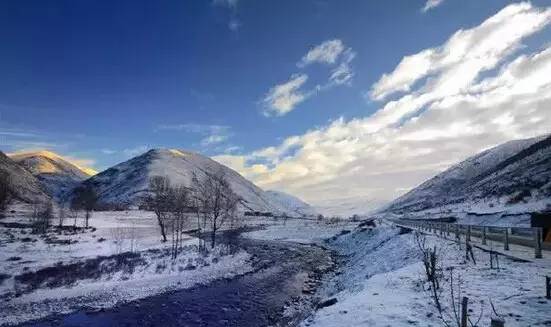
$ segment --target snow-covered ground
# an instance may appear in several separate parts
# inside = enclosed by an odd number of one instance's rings
[[[266,240],[273,240],[294,242],[304,244],[319,243],[339,233],[344,230],[350,230],[357,226],[357,222],[342,221],[337,223],[331,223],[327,221],[320,221],[308,219],[289,219],[285,220],[279,219],[276,223],[272,222],[264,221],[264,229],[246,233],[243,236],[255,239]]]
[[[451,204],[415,212],[408,212],[403,214],[385,213],[379,215],[381,216],[393,219],[405,218],[410,219],[424,219],[457,218],[456,222],[460,224],[482,225],[491,226],[524,227],[530,227],[530,218],[532,212],[551,210],[551,198],[547,198],[528,202],[522,202],[514,204],[506,204],[504,198],[501,202],[489,201],[466,202],[458,204]]]
[[[329,242],[330,247],[348,256],[348,260],[341,273],[319,293],[328,298],[335,297],[338,303],[321,309],[302,324],[306,326],[440,326],[444,325],[431,297],[421,260],[421,254],[413,233],[401,233],[401,229],[385,225],[371,230],[367,228],[359,229]],[[551,313],[548,309],[551,301],[545,299],[544,275],[549,273],[551,267],[543,267],[539,264],[528,262],[520,262],[499,256],[500,269],[490,269],[489,254],[478,249],[474,249],[476,264],[465,261],[465,247],[460,248],[455,242],[428,235],[426,241],[429,247],[436,246],[441,260],[442,275],[440,300],[444,308],[443,316],[448,322],[452,321],[450,274],[453,274],[455,295],[458,296],[460,283],[461,295],[469,297],[470,316],[474,323],[481,313],[480,325],[489,327],[491,315],[495,315],[491,307],[490,300],[496,311],[506,322],[505,326],[521,326],[544,325],[551,320]]]
[[[45,316],[54,313],[66,313],[83,306],[96,308],[109,307],[119,303],[149,296],[169,290],[186,288],[221,278],[226,278],[245,273],[251,270],[250,255],[244,252],[228,253],[224,246],[220,246],[206,254],[198,252],[198,239],[188,236],[184,238],[182,251],[176,260],[171,260],[168,251],[172,243],[162,243],[156,220],[152,213],[140,211],[95,212],[89,222],[93,229],[80,230],[73,234],[70,229],[59,233],[51,230],[47,237],[30,233],[31,229],[9,224],[28,222],[27,213],[23,207],[17,207],[14,215],[0,220],[0,274],[4,276],[0,280],[0,325],[7,323],[16,323]],[[72,268],[71,279],[63,275]],[[73,220],[68,218],[64,224],[72,226]],[[82,219],[77,219],[77,226],[82,226]],[[190,222],[189,230],[196,227]]]

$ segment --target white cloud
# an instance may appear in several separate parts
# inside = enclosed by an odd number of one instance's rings
[[[202,139],[200,143],[201,143],[202,146],[208,146],[221,143],[227,140],[228,139],[228,135],[226,135],[212,134]]]
[[[229,20],[227,25],[230,31],[235,33],[239,31],[240,27],[242,26],[242,22],[237,18],[238,5],[239,1],[237,0],[213,0],[212,4],[217,7],[223,8],[229,12]]]
[[[236,32],[239,30],[242,25],[242,23],[236,18],[234,17],[229,21],[228,26],[231,31]]]
[[[115,150],[109,149],[105,148],[107,149],[101,149],[101,151],[103,154],[110,155],[117,153],[117,151]]]
[[[301,60],[297,65],[300,67],[303,67],[313,63],[335,64],[337,60],[341,54],[345,49],[345,47],[341,40],[337,39],[332,40],[328,40],[316,46],[309,51]]]
[[[186,123],[184,124],[178,124],[160,125],[155,128],[155,131],[180,131],[188,133],[193,133],[198,134],[204,136],[199,143],[204,147],[222,143],[226,141],[232,134],[229,126],[221,125],[214,125],[190,123]]]
[[[423,8],[422,7],[422,12],[426,12],[430,10],[435,8],[440,5],[445,1],[443,0],[427,0]]]
[[[337,85],[349,84],[354,76],[354,73],[350,65],[352,61],[356,55],[351,49],[347,49],[343,55],[342,54],[342,59],[338,66],[332,70],[329,79],[330,83]]]
[[[326,41],[311,49],[297,64],[299,68],[303,69],[307,66],[314,63],[321,63],[332,67],[328,78],[326,82],[317,84],[312,88],[305,90],[302,88],[310,77],[305,73],[293,74],[287,82],[275,86],[270,89],[262,101],[265,110],[262,112],[267,116],[282,116],[292,111],[298,105],[310,97],[321,91],[326,91],[336,86],[345,85],[349,85],[354,75],[351,65],[351,63],[357,54],[350,48],[346,48],[341,40],[336,39]]]
[[[293,110],[297,105],[305,100],[309,96],[300,89],[309,77],[305,74],[301,74],[299,75],[293,75],[287,82],[275,86],[270,90],[263,100],[266,109],[263,113],[267,116],[281,116]]]
[[[226,156],[221,159],[265,189],[284,189],[314,204],[321,204],[334,198],[357,197],[379,200],[389,200],[456,162],[489,147],[509,140],[549,133],[551,128],[551,45],[538,52],[513,56],[523,39],[543,29],[551,20],[551,9],[542,10],[525,3],[508,6],[476,27],[468,30],[459,30],[442,46],[424,50],[404,58],[391,74],[383,76],[372,88],[373,95],[381,99],[398,91],[407,91],[401,98],[387,102],[372,116],[345,121],[341,118],[324,127],[311,130],[303,134],[289,137],[277,146],[267,147],[242,156]],[[425,65],[412,73],[403,67],[416,68],[406,61],[413,58]],[[424,83],[417,82],[430,76]]]
[[[122,152],[124,155],[125,156],[129,158],[137,156],[142,154],[151,149],[152,147],[145,145],[140,145],[138,146],[137,146],[130,148],[123,149]]]
[[[408,91],[423,78],[437,76],[424,84],[426,88],[452,92],[470,84],[481,72],[490,70],[505,58],[519,48],[521,40],[539,30],[548,23],[551,13],[549,9],[541,10],[535,9],[528,3],[520,3],[508,6],[476,27],[465,30],[460,30],[453,34],[443,46],[423,50],[416,54],[404,57],[392,73],[385,74],[373,86],[369,94],[372,99],[381,100],[394,93]]]

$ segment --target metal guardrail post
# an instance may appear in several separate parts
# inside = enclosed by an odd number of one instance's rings
[[[482,228],[482,245],[487,245],[487,228],[488,227],[484,226]]]
[[[534,238],[535,258],[542,258],[542,229],[540,228],[533,228],[534,236]]]
[[[504,228],[504,249],[505,251],[509,251],[509,230],[508,228]]]

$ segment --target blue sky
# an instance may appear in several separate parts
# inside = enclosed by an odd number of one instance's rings
[[[340,122],[349,127],[351,122],[368,118],[393,100],[412,90],[418,94],[439,71],[423,76],[396,92],[396,85],[389,85],[382,98],[375,97],[374,86],[387,74],[395,72],[404,57],[444,45],[458,30],[475,28],[507,6],[518,6],[517,2],[490,0],[431,0],[432,8],[424,1],[331,1],[327,0],[281,1],[228,0],[160,1],[33,1],[25,0],[0,2],[0,134],[3,150],[9,152],[41,148],[48,148],[101,170],[153,147],[173,147],[193,150],[218,158],[262,186],[286,190],[311,200],[335,197],[340,194],[352,197],[376,194],[384,185],[370,190],[360,188],[350,193],[329,186],[331,179],[343,171],[301,164],[288,168],[305,148],[304,138]],[[501,49],[500,57],[476,72],[472,85],[494,75],[519,56],[534,54],[550,44],[549,17],[543,17],[540,25],[511,41],[514,51]],[[435,158],[435,166],[418,172],[401,187],[395,185],[381,198],[390,198],[448,165],[450,161]],[[476,146],[454,151],[453,160],[457,160],[500,141],[533,135],[527,132],[489,136]],[[539,12],[541,17],[551,1],[532,1],[526,14]],[[345,79],[335,84],[330,77],[340,66]],[[313,183],[304,183],[310,173],[328,177]],[[374,133],[359,129],[352,138],[366,143],[361,135]],[[344,164],[338,169],[363,171],[363,165],[348,167]],[[328,158],[311,155],[311,162],[325,162]],[[265,153],[283,146],[284,150],[275,155]],[[301,85],[289,91],[291,80]],[[544,121],[537,131],[545,131],[548,126]],[[288,140],[293,137],[301,139],[296,144]],[[298,180],[287,168],[301,176]],[[405,115],[400,124],[411,118]],[[426,109],[432,102],[421,105]]]

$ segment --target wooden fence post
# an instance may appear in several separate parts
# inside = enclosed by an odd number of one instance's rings
[[[542,241],[541,228],[533,228],[534,234],[534,238],[535,258],[542,258]]]
[[[467,317],[468,307],[468,299],[467,297],[463,297],[462,299],[461,312],[461,327],[467,327],[467,323],[468,319]]]
[[[471,225],[469,225],[467,226],[466,237],[466,241],[469,242],[471,241],[471,227],[472,229]]]
[[[487,229],[484,225],[482,228],[482,245],[487,245],[486,233]]]
[[[501,318],[497,317],[495,318],[491,318],[491,323],[490,327],[505,327],[505,321]]]
[[[459,242],[460,238],[459,229],[460,228],[459,224],[456,224],[455,227],[455,237]]]
[[[546,297],[547,299],[551,299],[551,278],[548,276],[545,277],[546,287]]]
[[[504,250],[507,251],[509,250],[509,230],[510,229],[506,228],[504,230]]]

